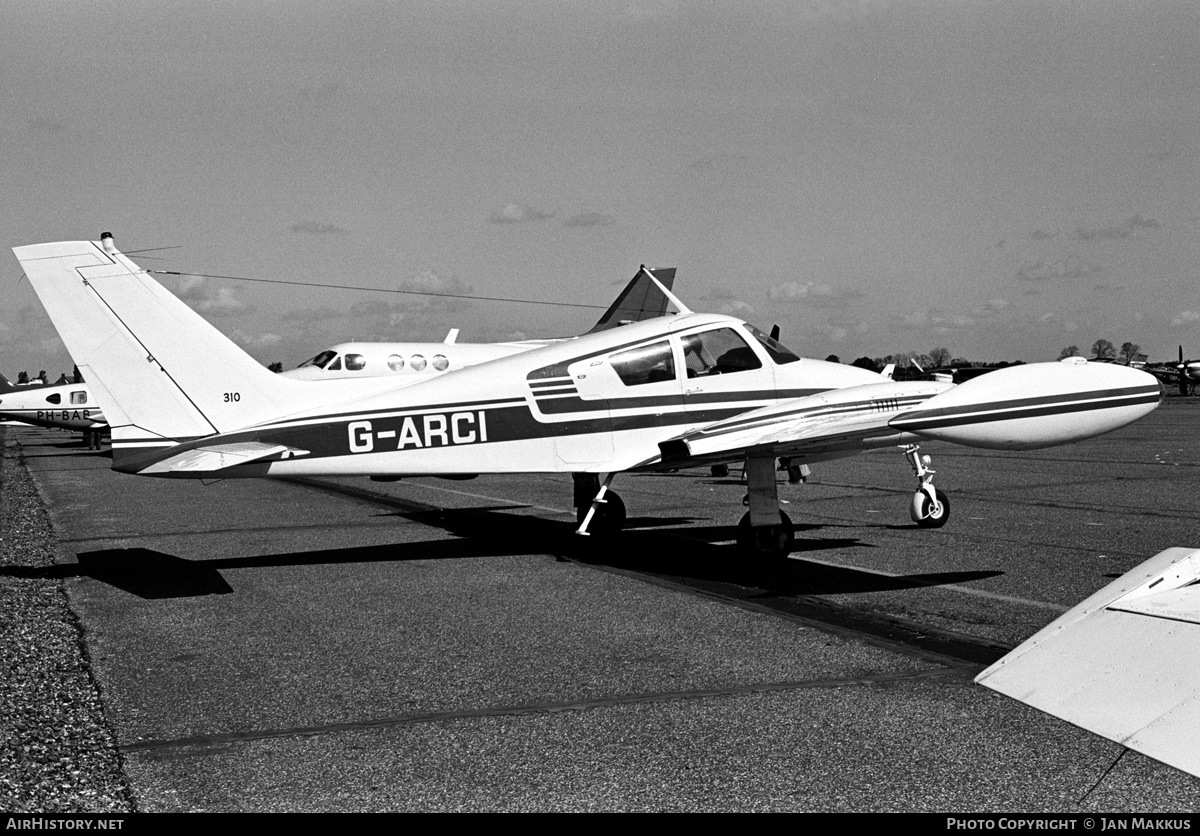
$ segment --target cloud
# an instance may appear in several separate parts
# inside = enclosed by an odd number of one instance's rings
[[[973,328],[977,322],[976,318],[968,315],[957,314],[953,315],[935,309],[927,311],[918,311],[905,315],[901,319],[905,326],[937,335],[949,335]]]
[[[1036,241],[1048,240],[1057,237],[1058,233],[1055,231],[1050,231],[1041,229],[1033,230],[1032,237]]]
[[[1128,238],[1140,229],[1156,229],[1161,228],[1161,224],[1156,220],[1143,218],[1140,214],[1136,214],[1128,219],[1118,224],[1087,228],[1077,228],[1072,236],[1078,240],[1085,241]]]
[[[321,223],[313,221],[308,221],[291,225],[290,231],[296,233],[302,233],[318,235],[326,235],[345,236],[350,234],[347,230],[330,223]]]
[[[508,203],[499,211],[489,217],[490,223],[505,224],[513,224],[543,221],[553,218],[554,214],[532,206],[515,203]]]
[[[575,214],[567,219],[563,222],[563,227],[579,227],[581,228],[603,226],[609,226],[617,223],[614,216],[592,212]]]
[[[279,344],[282,340],[281,336],[271,333],[267,333],[255,335],[247,333],[239,329],[235,329],[230,335],[232,340],[247,349],[253,351],[253,350],[270,348]]]
[[[725,289],[715,289],[705,292],[699,299],[705,312],[734,316],[743,319],[750,319],[755,313],[755,308],[740,298],[735,292]]]
[[[805,303],[809,306],[823,308],[838,308],[846,306],[849,302],[864,295],[859,290],[835,288],[831,285],[808,282],[801,283],[793,281],[774,286],[768,289],[767,296],[770,301],[786,303]]]
[[[1073,320],[1064,318],[1058,313],[1048,312],[1041,315],[1037,320],[1043,325],[1059,326],[1064,331],[1068,333],[1072,333],[1078,330],[1079,326],[1077,322]]]
[[[180,280],[177,294],[179,298],[199,313],[215,317],[235,316],[253,312],[253,307],[236,298],[233,290],[228,287],[214,287],[202,276],[183,276]]]
[[[1172,327],[1192,327],[1200,323],[1200,312],[1188,310],[1185,310],[1173,317],[1170,323]]]
[[[1048,263],[1043,261],[1035,263],[1022,265],[1016,276],[1020,281],[1039,282],[1080,278],[1094,275],[1102,270],[1099,266],[1081,263],[1071,258]]]

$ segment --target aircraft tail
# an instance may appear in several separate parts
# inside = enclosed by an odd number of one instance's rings
[[[662,289],[655,285],[645,269],[640,269],[594,326],[586,333],[595,333],[625,324],[659,317],[666,314],[670,301]],[[668,290],[672,289],[676,271],[676,267],[653,269],[653,274]]]
[[[95,394],[113,429],[115,468],[120,449],[146,449],[239,429],[315,405],[299,383],[273,375],[118,250],[107,232],[100,242],[59,242],[18,247],[13,250],[63,340]]]

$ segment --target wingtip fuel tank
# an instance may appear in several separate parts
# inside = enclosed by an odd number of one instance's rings
[[[1163,388],[1152,375],[1122,365],[1089,363],[1081,358],[1069,358],[1072,362],[1037,363],[1006,368],[972,379],[923,403],[919,408],[896,417],[889,423],[893,428],[935,440],[993,449],[1026,450],[1074,442],[1109,432],[1144,417],[1156,408],[1163,398]]]

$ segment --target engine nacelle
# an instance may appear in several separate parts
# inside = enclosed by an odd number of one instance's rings
[[[1025,450],[1074,442],[1115,430],[1152,412],[1162,400],[1164,390],[1154,376],[1126,366],[1088,362],[1078,357],[1063,362],[1030,364],[999,369],[963,383],[890,421],[890,427],[931,439],[993,449]]]

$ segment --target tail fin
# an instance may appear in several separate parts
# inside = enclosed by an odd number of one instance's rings
[[[272,374],[115,248],[108,232],[100,242],[60,242],[18,247],[13,250],[71,354],[89,382],[118,440],[160,446],[164,440],[180,441],[246,427],[315,405],[299,383]]]
[[[645,269],[640,269],[594,326],[586,333],[593,333],[609,329],[624,324],[659,317],[666,314],[669,304],[668,296],[650,279]],[[653,274],[667,289],[672,289],[676,271],[676,267],[654,269]]]

